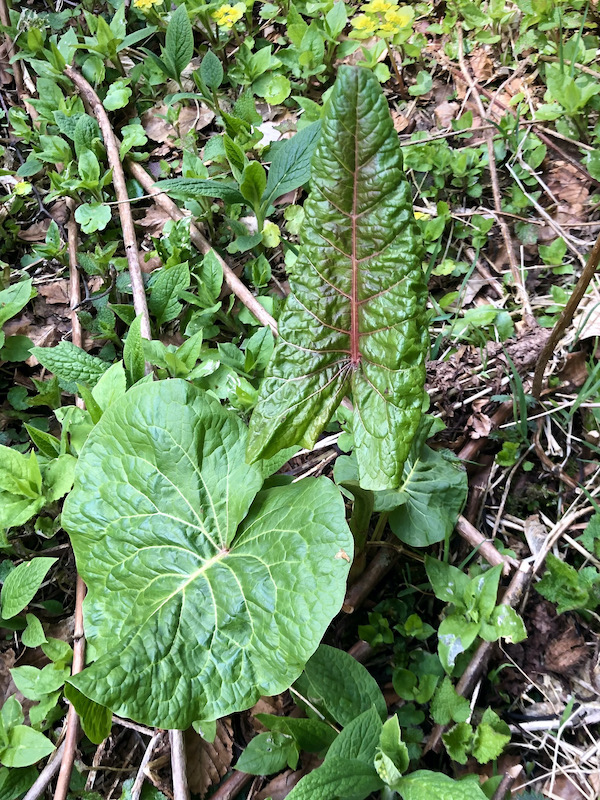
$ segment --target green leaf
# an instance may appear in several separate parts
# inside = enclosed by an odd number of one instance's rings
[[[31,614],[26,614],[27,626],[21,636],[22,642],[24,646],[31,648],[37,647],[46,642],[46,637],[41,623],[38,618]]]
[[[167,26],[164,54],[174,67],[177,79],[179,79],[183,70],[187,67],[193,56],[194,48],[194,39],[192,27],[189,18],[185,3],[181,3],[172,15]]]
[[[260,466],[245,464],[246,429],[239,418],[221,406],[219,401],[181,380],[167,380],[135,387],[106,411],[86,441],[77,466],[75,486],[65,504],[61,523],[70,533],[79,571],[89,588],[84,609],[87,638],[96,649],[99,660],[70,681],[82,694],[124,716],[164,728],[186,728],[195,720],[212,720],[249,707],[261,696],[280,693],[297,678],[342,602],[349,565],[340,553],[353,551],[340,491],[324,477],[266,490],[255,497],[262,483]]]
[[[57,559],[48,557],[36,557],[19,565],[9,573],[4,582],[0,595],[2,607],[2,617],[9,619],[22,611],[31,601],[39,589],[48,572]]]
[[[469,752],[470,754],[473,736],[472,726],[465,722],[461,722],[453,726],[453,727],[441,736],[445,747],[451,759],[461,764],[466,764],[468,759]]]
[[[322,644],[308,662],[302,675],[295,683],[294,688],[314,706],[323,711],[342,726],[346,726],[359,715],[374,706],[382,720],[386,718],[387,712],[385,701],[377,683],[364,666],[344,651]]]
[[[200,76],[205,85],[211,90],[217,90],[223,81],[224,73],[220,59],[209,49],[202,60],[200,67]]]
[[[499,757],[505,747],[510,741],[511,737],[508,725],[498,717],[498,716],[491,708],[487,708],[484,713],[481,723],[478,725],[474,736],[472,750],[473,755],[480,764],[484,764]]]
[[[236,764],[235,769],[254,775],[268,775],[278,772],[287,766],[294,769],[298,761],[299,751],[292,737],[286,734],[278,732],[270,732],[257,735],[251,740],[242,753]]]
[[[207,179],[187,178],[174,178],[156,182],[156,187],[165,192],[177,198],[186,199],[193,199],[201,197],[212,197],[221,199],[230,204],[246,202],[243,196],[239,191],[234,183]]]
[[[149,304],[149,309],[156,319],[157,324],[161,326],[177,317],[181,310],[180,293],[188,289],[190,282],[190,276],[188,262],[183,262],[167,268],[163,268],[154,273]]]
[[[287,796],[287,800],[332,800],[332,798],[343,798],[347,800],[362,800],[375,791],[381,788],[383,784],[373,766],[357,760],[338,759],[325,763],[302,778]]]
[[[46,736],[28,726],[18,725],[8,732],[8,746],[0,749],[0,762],[6,767],[25,767],[36,763],[54,751],[54,745]]]
[[[437,598],[445,602],[453,603],[456,607],[460,609],[464,608],[464,599],[468,589],[470,581],[469,577],[461,570],[451,565],[433,558],[429,556],[425,556],[425,568],[434,593]]]
[[[93,398],[100,408],[104,411],[114,402],[119,401],[126,391],[126,376],[123,362],[119,361],[111,366],[100,378],[92,391]]]
[[[409,87],[408,91],[411,96],[420,96],[426,94],[432,89],[433,83],[431,75],[422,69],[417,75],[416,83]]]
[[[75,212],[75,218],[84,233],[92,233],[104,230],[111,219],[111,210],[109,206],[105,204],[96,202],[85,203],[78,206]]]
[[[334,741],[328,751],[325,761],[350,760],[357,760],[372,766],[382,730],[382,723],[376,708],[372,705],[371,708],[359,715],[345,726],[342,731]]]
[[[85,734],[92,743],[97,744],[101,744],[110,734],[112,726],[112,712],[107,708],[91,700],[80,692],[73,686],[67,683],[65,686],[65,696],[73,705],[80,719],[83,730]]]
[[[91,355],[67,341],[63,341],[54,347],[34,347],[31,352],[45,368],[58,377],[61,384],[65,390],[74,394],[77,389],[77,384],[85,384],[92,388],[108,369],[110,365],[101,359]]]
[[[105,109],[112,111],[124,108],[128,105],[132,94],[132,90],[129,85],[129,79],[125,80],[118,80],[110,84],[103,102]]]
[[[141,333],[142,314],[135,318],[130,326],[123,350],[123,358],[127,377],[128,385],[132,386],[144,377],[145,371],[145,362],[143,344]]]
[[[474,780],[468,779],[456,781],[440,772],[432,772],[425,770],[419,770],[402,778],[397,788],[403,800],[432,800],[432,798],[443,798],[443,800],[487,800],[483,791],[480,787],[476,775]]]
[[[338,734],[330,725],[315,719],[283,717],[267,714],[256,714],[256,719],[269,730],[287,734],[293,738],[299,749],[308,752],[319,752],[329,747]]]
[[[594,610],[600,601],[600,574],[593,568],[587,567],[579,571],[559,558],[549,553],[546,559],[546,573],[534,588],[546,599],[557,604],[557,612],[561,614],[569,610],[584,608]]]
[[[361,487],[372,489],[396,488],[421,415],[428,337],[425,316],[425,291],[409,186],[402,173],[402,156],[385,98],[376,77],[365,69],[342,66],[323,116],[321,136],[313,158],[311,194],[305,204],[306,217],[301,252],[289,281],[292,289],[279,320],[280,337],[265,376],[251,421],[248,458],[268,457],[294,443],[311,449],[345,394],[351,390],[354,404],[354,432]]]
[[[265,171],[261,164],[256,161],[251,161],[244,169],[240,186],[240,191],[246,200],[254,210],[260,209],[260,202],[266,186],[267,178]]]
[[[458,695],[449,677],[447,675],[437,689],[431,704],[431,714],[435,723],[439,725],[446,725],[452,721],[459,723],[464,722],[469,718],[470,712],[470,706],[469,702],[465,697]]]
[[[267,184],[264,192],[263,203],[265,207],[271,203],[278,197],[302,186],[307,183],[311,175],[311,162],[321,131],[321,121],[312,123],[289,139],[284,140],[271,147],[273,154],[272,162],[269,170]]]
[[[69,670],[61,665],[52,663],[40,669],[28,665],[11,669],[10,673],[18,689],[28,700],[39,700],[61,688],[69,674]]]
[[[43,489],[45,498],[49,502],[54,502],[62,498],[72,487],[77,458],[69,454],[63,454],[46,465],[43,469]]]
[[[480,627],[478,623],[468,622],[460,615],[451,615],[442,621],[438,630],[438,637],[439,641],[438,652],[443,666],[446,672],[450,673],[456,661],[457,656],[466,651],[476,639]]]
[[[27,456],[14,449],[0,445],[0,491],[22,496],[33,500],[39,497],[41,489],[41,474],[35,453],[31,451]]]
[[[254,83],[252,88],[257,95],[264,98],[268,104],[273,105],[281,104],[291,93],[291,84],[288,78],[281,74],[269,72],[259,77]]]
[[[379,776],[390,788],[395,789],[402,775],[407,769],[409,765],[409,755],[407,746],[402,740],[398,716],[392,716],[383,726],[374,762],[375,767]]]
[[[14,284],[6,289],[0,291],[0,328],[10,319],[16,315],[37,293],[32,287],[32,283],[31,279],[27,279]],[[4,341],[3,337],[0,341],[1,346]]]
[[[505,604],[500,604],[494,610],[488,623],[483,623],[480,634],[486,641],[496,641],[500,638],[504,638],[510,643],[517,643],[527,638],[527,632],[523,620],[513,608]]]
[[[33,766],[25,768],[0,768],[0,796],[1,800],[16,800],[27,792],[31,787],[39,775],[37,770]]]

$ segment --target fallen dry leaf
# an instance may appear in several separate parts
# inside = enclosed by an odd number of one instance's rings
[[[217,722],[215,739],[214,743],[208,743],[192,729],[185,732],[185,744],[187,763],[187,773],[190,790],[194,793],[204,797],[210,788],[219,783],[228,770],[233,759],[233,733],[229,719],[224,719]]]
[[[21,229],[18,235],[21,240],[29,242],[39,242],[44,241],[50,224],[50,221],[47,217],[34,223],[26,229]]]
[[[37,288],[38,294],[45,298],[46,302],[49,304],[69,304],[69,300],[68,289],[69,285],[67,280],[57,280],[45,285],[39,285]]]
[[[436,107],[434,111],[434,117],[438,128],[442,129],[451,127],[451,122],[456,118],[460,108],[459,103],[445,100]]]

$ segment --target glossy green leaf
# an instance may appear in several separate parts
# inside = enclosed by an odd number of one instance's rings
[[[420,770],[403,777],[398,783],[397,790],[404,800],[432,800],[432,798],[439,798],[439,800],[485,800],[486,796],[480,787],[476,776],[457,781],[440,772],[433,772],[426,770]]]
[[[175,178],[158,181],[155,185],[163,191],[177,198],[188,199],[194,199],[200,197],[210,197],[223,199],[226,203],[245,203],[244,198],[234,183],[207,179],[187,178]]]
[[[358,716],[372,707],[376,709],[381,719],[385,719],[387,712],[385,701],[378,684],[365,667],[344,651],[322,644],[306,665],[304,672],[296,682],[294,688],[315,707],[344,727]]]
[[[240,771],[255,775],[269,775],[279,771],[288,765],[292,768],[296,767],[298,761],[299,751],[293,739],[290,735],[279,732],[261,733],[254,737],[246,747],[239,758],[235,768]]]
[[[273,695],[287,688],[298,676],[342,602],[349,565],[341,552],[352,553],[352,538],[345,521],[343,500],[336,487],[325,478],[311,479],[261,492],[261,466],[245,464],[246,429],[239,418],[222,407],[218,401],[182,380],[168,380],[136,387],[107,409],[86,442],[77,466],[75,487],[66,501],[61,521],[71,536],[79,570],[89,589],[84,608],[86,635],[99,656],[96,662],[70,681],[81,693],[121,715],[164,728],[186,728],[195,720],[211,720],[250,707],[262,694]]]
[[[409,186],[402,172],[402,156],[384,95],[375,76],[368,70],[344,66],[340,70],[322,121],[321,135],[313,158],[310,195],[305,204],[306,217],[300,255],[290,276],[291,290],[279,321],[279,341],[268,367],[251,421],[248,452],[249,459],[272,456],[277,450],[295,444],[311,448],[344,396],[351,391],[354,405],[354,432],[361,487],[373,489],[397,488],[421,413],[424,394],[425,360],[428,339],[425,312],[426,293]]]
[[[25,767],[34,764],[54,751],[54,745],[46,736],[28,726],[18,725],[8,732],[8,745],[0,750],[0,763],[8,767]]]
[[[181,3],[173,13],[168,23],[163,54],[174,69],[174,73],[179,79],[183,70],[187,67],[193,56],[194,46],[193,30],[188,15],[185,3]]]
[[[328,724],[319,720],[306,718],[284,717],[260,713],[255,715],[256,719],[269,730],[287,734],[293,738],[299,749],[308,752],[319,752],[331,745],[337,734],[335,729]]]
[[[375,791],[383,787],[383,783],[377,774],[373,766],[358,760],[336,759],[325,763],[302,778],[287,796],[288,800],[330,800],[340,798],[347,800],[362,800]]]
[[[57,560],[56,558],[42,557],[35,557],[29,561],[22,563],[9,573],[4,582],[1,592],[2,615],[5,619],[9,619],[22,611],[31,601],[40,587],[50,568]]]

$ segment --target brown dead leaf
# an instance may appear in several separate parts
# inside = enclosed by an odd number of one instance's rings
[[[70,214],[66,198],[60,198],[49,208],[49,212],[53,220],[60,225],[64,225],[68,221]]]
[[[209,125],[215,119],[215,113],[205,105],[200,103],[195,103],[181,109],[178,119],[177,124],[180,136],[185,136],[191,129],[201,130]]]
[[[150,236],[159,236],[162,232],[165,222],[171,219],[170,215],[169,215],[157,205],[154,205],[147,209],[145,216],[138,220],[136,220],[136,224],[146,229]]]
[[[492,423],[490,417],[481,412],[476,412],[470,416],[467,422],[467,426],[471,429],[470,438],[475,439],[484,438],[488,436],[492,428]]]
[[[57,280],[45,285],[37,286],[39,295],[45,298],[47,304],[69,304],[69,300],[68,289],[69,285],[67,280]]]
[[[553,800],[560,798],[560,800],[583,800],[589,796],[579,784],[575,776],[569,776],[559,773],[553,783],[551,779],[547,780],[542,789],[542,793]]]
[[[480,83],[484,83],[490,80],[494,76],[496,71],[491,56],[485,47],[479,47],[474,50],[469,59],[470,67],[476,79]]]
[[[549,640],[546,650],[545,659],[545,665],[547,669],[560,674],[569,674],[590,655],[589,650],[582,635],[576,631],[574,624],[571,622],[568,628],[562,632],[558,638]]]
[[[140,266],[143,273],[149,274],[162,266],[162,261],[159,256],[155,255],[151,256],[148,252],[140,250],[138,253]]]
[[[176,137],[176,133],[174,127],[166,120],[167,108],[164,104],[159,104],[143,113],[141,119],[141,123],[148,138],[156,142],[165,143],[168,139]]]
[[[4,702],[12,692],[9,691],[12,683],[12,679],[9,670],[14,667],[15,661],[15,652],[11,649],[9,649],[0,654],[0,703],[3,704]]]
[[[581,387],[585,382],[588,376],[587,361],[587,354],[582,350],[567,354],[564,367],[557,373],[562,382],[576,388]]]
[[[27,228],[20,230],[18,235],[21,240],[29,242],[39,242],[44,241],[51,221],[47,218],[37,221]]]
[[[306,773],[305,769],[293,771],[288,769],[271,780],[256,796],[255,800],[265,800],[270,797],[273,800],[282,800],[287,796]]]
[[[61,335],[56,325],[51,323],[46,325],[36,326],[27,334],[33,342],[35,346],[44,347],[52,346],[57,343]],[[35,356],[30,356],[25,363],[31,367],[36,367],[39,363]]]
[[[210,788],[219,783],[228,770],[233,759],[233,734],[231,725],[228,719],[217,721],[215,742],[211,743],[206,742],[192,729],[185,732],[185,743],[187,763],[187,772],[189,784],[192,793],[204,797]]]
[[[200,130],[208,125],[214,119],[215,115],[209,108],[200,103],[181,108],[177,123],[177,129],[167,121],[167,106],[161,103],[146,111],[141,118],[141,123],[149,139],[162,144],[186,135],[193,128]]]
[[[434,117],[438,128],[442,129],[451,127],[451,122],[456,118],[460,108],[459,103],[445,100],[436,107],[434,111]]]

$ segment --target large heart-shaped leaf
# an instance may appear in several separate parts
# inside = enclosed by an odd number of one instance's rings
[[[313,158],[310,195],[306,202],[301,252],[290,276],[291,291],[279,321],[280,340],[272,357],[251,422],[248,454],[251,459],[267,456],[294,443],[311,448],[345,394],[351,390],[355,408],[354,428],[361,487],[373,489],[397,488],[421,411],[425,377],[425,358],[428,338],[425,311],[426,294],[409,186],[403,175],[401,150],[379,82],[369,70],[342,66],[323,116],[321,136]]]
[[[244,460],[247,434],[244,424],[215,399],[183,381],[170,380],[131,389],[118,404],[110,406],[88,438],[78,463],[75,486],[65,505],[62,521],[71,536],[79,570],[89,589],[84,608],[86,634],[99,656],[94,664],[71,681],[82,694],[124,716],[161,728],[187,728],[194,720],[211,720],[250,707],[260,696],[278,693],[288,687],[299,675],[342,602],[353,542],[345,520],[343,499],[334,485],[326,478],[310,479],[257,493],[262,483],[261,463],[249,466]]]

